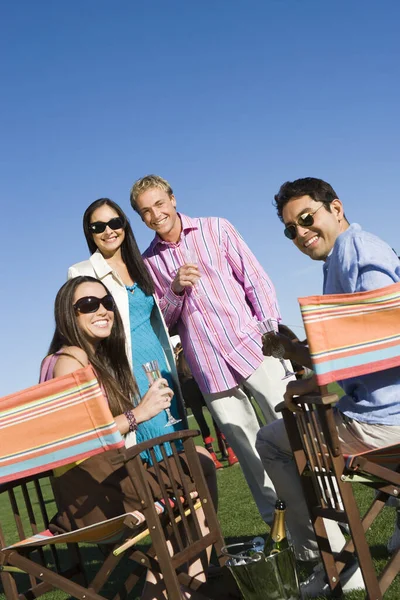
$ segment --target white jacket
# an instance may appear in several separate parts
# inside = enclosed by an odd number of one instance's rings
[[[91,276],[100,280],[108,289],[114,298],[122,319],[127,343],[126,346],[127,356],[130,364],[132,367],[132,354],[131,349],[132,345],[129,312],[129,303],[126,288],[120,276],[107,262],[98,250],[87,260],[75,264],[68,269],[68,279],[80,276]],[[175,363],[175,357],[166,325],[158,304],[156,297],[154,296],[155,303],[151,318],[151,324],[162,346],[174,382],[175,392],[178,402],[182,406],[180,411],[182,418],[186,419],[186,413]]]

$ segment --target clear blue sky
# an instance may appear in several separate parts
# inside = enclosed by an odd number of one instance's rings
[[[145,249],[152,236],[129,207],[129,188],[136,178],[154,171],[172,182],[180,210],[192,216],[223,215],[238,228],[275,283],[285,323],[298,327],[301,323],[296,297],[321,292],[321,263],[313,263],[285,239],[271,200],[284,180],[313,175],[330,181],[344,203],[348,219],[381,236],[399,251],[399,25],[400,9],[399,1],[247,0],[146,0],[72,0],[65,2],[51,0],[3,2],[0,8],[0,132],[0,179],[2,251],[0,309],[2,319],[0,396],[35,383],[52,334],[54,296],[64,280],[68,266],[88,257],[80,220],[87,205],[101,196],[110,196],[128,212],[141,249]]]

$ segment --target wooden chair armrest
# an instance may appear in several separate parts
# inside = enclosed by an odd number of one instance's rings
[[[318,393],[314,394],[310,394],[303,396],[299,397],[299,403],[304,404],[326,405],[330,405],[338,402],[339,398],[338,394],[327,394],[322,396]]]
[[[116,458],[111,461],[116,463],[125,462],[133,458],[138,455],[143,451],[166,442],[172,442],[177,440],[181,440],[183,441],[187,439],[197,437],[201,433],[197,430],[180,430],[161,436],[154,438],[133,446],[128,449],[123,450]]]
[[[330,405],[338,402],[339,398],[337,394],[329,394],[322,396],[318,393],[299,396],[297,402],[299,405],[303,404],[326,405]],[[285,402],[282,402],[275,406],[275,412],[282,412],[286,407]]]

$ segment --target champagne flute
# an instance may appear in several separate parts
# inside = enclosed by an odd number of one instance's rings
[[[142,364],[142,367],[145,371],[150,387],[153,382],[162,377],[157,360],[153,360]],[[181,419],[175,419],[171,413],[170,408],[166,408],[165,411],[167,414],[168,419],[165,427],[171,426],[181,422]]]
[[[181,249],[185,264],[190,264],[194,265],[198,267],[198,259],[196,251],[192,248],[181,247]],[[198,297],[203,297],[204,295],[200,288],[199,280],[192,289],[194,290]]]
[[[282,378],[283,380],[295,375],[295,373],[289,370],[284,359],[283,358],[285,351],[284,347],[279,340],[277,333],[277,322],[272,319],[265,319],[265,320],[258,322],[257,325],[259,331],[263,337],[267,335],[270,339],[271,349],[271,355],[275,358],[279,359],[283,367],[285,372]]]

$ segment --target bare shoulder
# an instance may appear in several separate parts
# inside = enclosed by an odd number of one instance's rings
[[[54,368],[54,376],[56,377],[68,374],[79,369],[88,365],[89,364],[88,357],[85,351],[78,347],[71,346],[69,347],[65,347],[61,349],[60,355]]]

